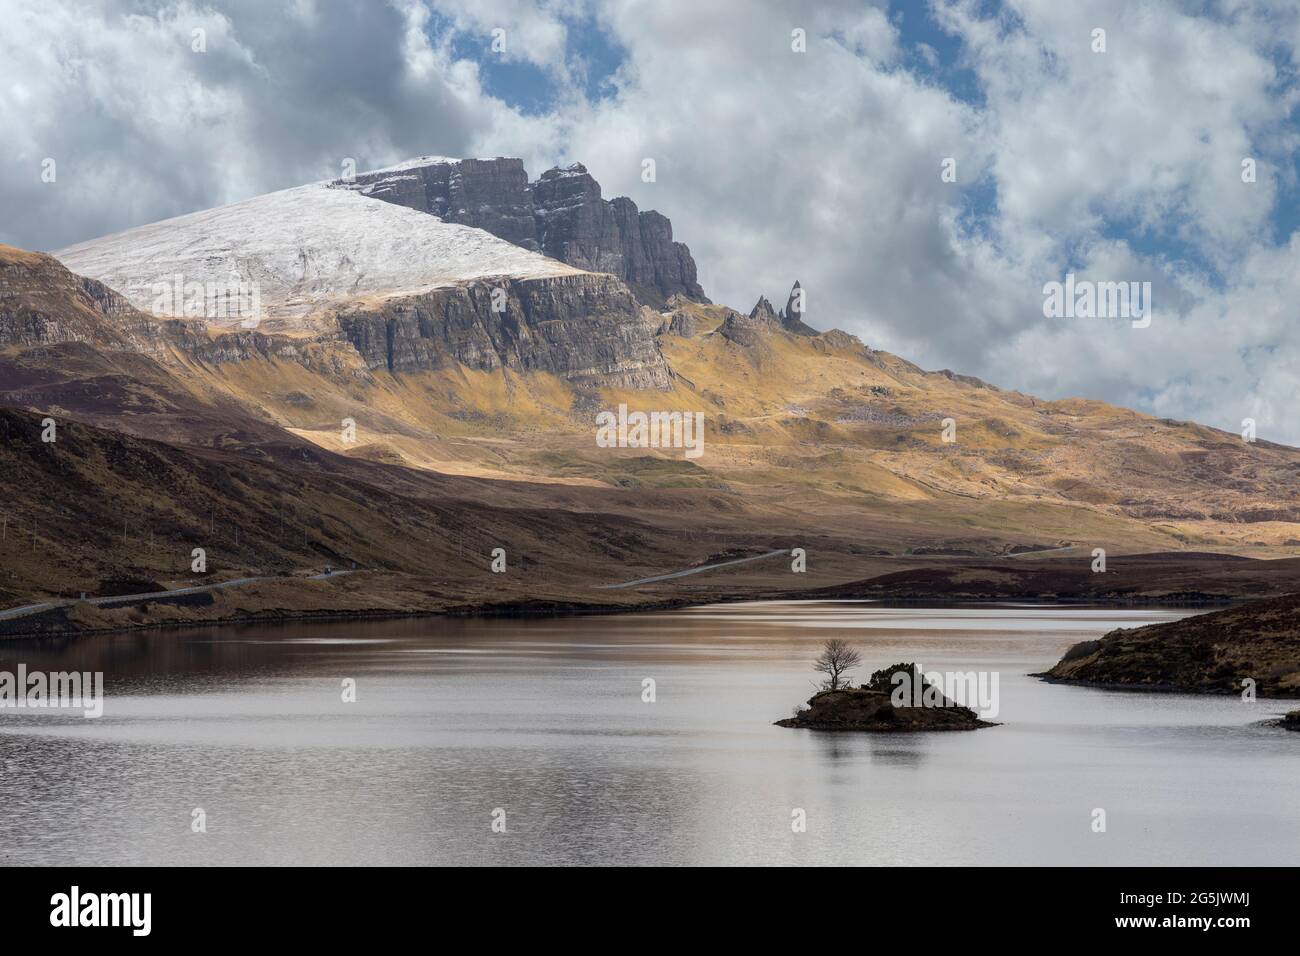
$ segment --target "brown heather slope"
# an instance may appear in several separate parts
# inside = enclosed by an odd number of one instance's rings
[[[351,462],[318,450],[310,462],[278,462],[232,451],[168,445],[74,423],[62,425],[53,444],[41,442],[41,422],[30,413],[0,408],[0,498],[5,502],[0,540],[0,605],[9,606],[48,597],[149,592],[250,576],[304,577],[327,566],[350,569],[355,563],[364,573],[334,582],[301,582],[298,590],[263,585],[252,592],[272,591],[279,612],[370,611],[388,613],[529,602],[621,607],[644,599],[636,594],[592,589],[610,569],[650,562],[672,565],[690,558],[669,534],[618,513],[578,512],[529,505],[507,485],[450,478],[379,464]],[[242,588],[225,593],[214,613],[262,613],[269,607]],[[488,568],[494,547],[506,548],[508,572],[494,575]],[[191,573],[193,548],[206,550],[207,574]]]
[[[1194,604],[1285,595],[1300,589],[1300,557],[1259,560],[1234,555],[1199,552],[1171,552],[1109,556],[1105,573],[1093,573],[1090,552],[1077,551],[1008,556],[998,561],[956,556],[932,558],[928,564],[907,567],[855,581],[801,591],[798,597],[816,600],[864,599],[906,601],[941,599],[955,601],[1008,599],[1057,600],[1113,604],[1163,602]]]
[[[1300,697],[1300,593],[1161,624],[1112,631],[1101,639],[1077,644],[1043,676],[1051,680],[1120,687],[1228,694],[1242,694],[1244,680],[1253,680],[1258,697]]]

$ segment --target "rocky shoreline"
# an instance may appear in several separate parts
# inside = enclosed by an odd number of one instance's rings
[[[1098,640],[1080,642],[1069,649],[1058,663],[1038,677],[1047,681],[1113,689],[1251,695],[1262,698],[1300,698],[1300,593],[1273,599],[1257,601],[1175,621],[1138,628],[1114,630]]]
[[[775,726],[837,732],[916,732],[966,731],[999,725],[981,719],[970,709],[954,705],[942,707],[893,707],[888,693],[855,688],[820,692],[809,699],[808,708],[793,717],[775,721]]]
[[[1281,717],[1268,719],[1258,722],[1254,726],[1272,727],[1292,731],[1300,732],[1300,709],[1290,711]]]

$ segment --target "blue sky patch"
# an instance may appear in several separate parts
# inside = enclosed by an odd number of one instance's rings
[[[562,93],[562,82],[553,73],[527,61],[505,57],[491,51],[493,39],[490,31],[481,33],[457,31],[450,19],[434,12],[427,28],[433,42],[449,35],[452,53],[456,58],[475,62],[479,67],[481,84],[487,93],[526,115],[543,115],[555,107]],[[587,100],[593,102],[613,96],[616,91],[612,78],[626,58],[626,53],[613,37],[592,18],[562,18],[567,30],[565,59],[568,76],[576,82]],[[506,36],[507,44],[518,42],[517,38]]]

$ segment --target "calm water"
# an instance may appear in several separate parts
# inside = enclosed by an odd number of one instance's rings
[[[91,638],[59,645],[0,643],[0,669],[103,670],[108,700],[99,721],[71,712],[0,711],[0,861],[9,864],[435,864],[439,863],[896,864],[1292,864],[1300,862],[1300,734],[1249,725],[1286,708],[1280,702],[1111,692],[1046,684],[1025,675],[1051,665],[1068,645],[1114,628],[1171,619],[1177,612],[1064,608],[889,609],[866,603],[764,603],[635,616],[534,621],[406,621],[151,632]],[[892,736],[817,733],[770,726],[811,693],[816,646],[834,635],[860,646],[867,671],[901,660],[919,660],[927,669],[999,671],[1002,726],[970,733]],[[1107,812],[1107,833],[1091,832],[1093,807]],[[791,832],[792,809],[806,810],[807,832]],[[194,808],[206,811],[207,833],[190,832]],[[642,703],[642,680],[656,680],[657,702]],[[356,680],[357,702],[342,702],[343,679]],[[505,810],[506,833],[491,832],[495,808]]]

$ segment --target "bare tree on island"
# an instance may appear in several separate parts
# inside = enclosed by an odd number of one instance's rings
[[[839,689],[842,683],[848,684],[844,679],[847,671],[859,665],[862,659],[858,651],[841,639],[832,639],[825,642],[820,655],[814,662],[813,667],[815,671],[826,674],[828,679],[823,683],[823,688],[834,691]]]

